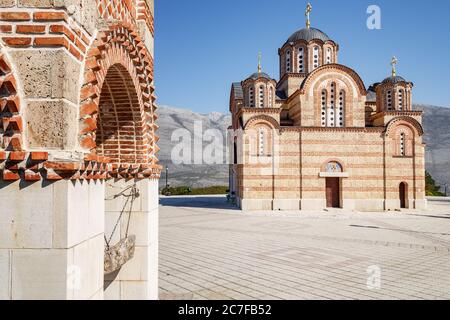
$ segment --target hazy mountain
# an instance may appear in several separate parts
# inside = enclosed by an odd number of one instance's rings
[[[205,115],[193,112],[189,110],[164,106],[158,108],[158,122],[159,128],[157,133],[160,137],[159,145],[161,149],[158,155],[161,164],[169,167],[169,184],[172,186],[184,186],[201,187],[217,185],[228,185],[228,165],[176,165],[171,162],[171,153],[173,149],[180,141],[172,141],[172,136],[174,133],[186,134],[190,133],[192,143],[194,139],[194,124],[201,124],[203,134],[210,129],[217,129],[222,133],[226,131],[231,122],[231,116],[216,112]],[[165,186],[165,174],[163,173],[160,184],[161,188]],[[187,129],[182,131],[178,129]],[[193,153],[190,158],[193,159]],[[192,149],[192,153],[196,152]]]
[[[428,105],[414,105],[414,109],[424,111],[424,117],[423,121],[425,133],[426,153],[426,169],[442,187],[446,184],[448,185],[447,192],[450,193],[450,108],[439,107]]]
[[[180,142],[171,142],[172,134],[178,129],[187,129],[187,131],[177,131],[181,134],[190,135],[193,141],[194,123],[201,123],[203,133],[209,129],[218,129],[223,134],[231,123],[231,116],[216,112],[208,114],[200,114],[184,109],[179,109],[171,107],[161,106],[158,110],[158,123],[160,127],[158,134],[161,138],[159,144],[161,148],[159,155],[161,164],[169,166],[169,185],[174,186],[184,185],[196,187],[228,184],[228,165],[173,165],[171,159],[172,148]],[[447,183],[450,187],[450,108],[446,108],[427,105],[414,105],[414,109],[424,111],[425,141],[427,145],[426,162],[427,169],[441,186]],[[161,187],[165,186],[165,173],[161,179]]]

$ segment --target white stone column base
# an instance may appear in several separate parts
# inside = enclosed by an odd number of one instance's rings
[[[299,199],[274,199],[273,202],[273,211],[296,211],[300,210],[300,203]]]

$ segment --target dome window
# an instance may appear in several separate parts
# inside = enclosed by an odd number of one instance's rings
[[[254,101],[254,91],[253,87],[250,87],[249,90],[249,105],[250,107],[254,107],[255,106]]]
[[[289,73],[291,72],[291,52],[289,49],[286,53],[286,72]]]
[[[259,108],[264,108],[264,88],[265,87],[261,86],[259,88]]]
[[[313,69],[315,69],[319,67],[319,47],[317,46],[315,46],[313,50],[313,58],[314,56],[313,63]]]
[[[400,91],[399,89],[399,94],[398,98],[399,108],[398,106],[399,111],[403,111],[404,109],[404,92],[402,88]]]
[[[269,87],[268,98],[268,102],[269,106],[267,107],[272,108],[273,108],[273,91],[272,87]]]
[[[392,105],[393,107],[392,100],[392,91],[388,90],[390,91],[387,91],[386,97],[387,105],[387,110],[390,111],[392,110]]]
[[[332,52],[331,48],[329,48],[327,49],[326,58],[326,63],[329,64],[332,62]]]
[[[298,48],[298,71],[299,73],[303,73],[304,71],[304,49],[305,48],[302,47]]]

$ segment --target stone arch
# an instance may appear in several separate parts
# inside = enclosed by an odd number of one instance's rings
[[[419,136],[417,132],[413,126],[406,124],[402,122],[397,122],[395,126],[391,128],[388,136],[390,141],[392,145],[392,155],[402,157],[409,156],[413,156],[415,152],[415,146],[414,148],[416,137]]]
[[[422,125],[416,120],[410,117],[406,116],[401,116],[403,117],[398,117],[392,120],[387,124],[385,134],[387,136],[392,136],[392,134],[395,134],[395,129],[399,126],[403,125],[409,128],[413,131],[414,135],[421,136],[423,136],[424,133]]]
[[[269,116],[265,115],[259,115],[251,118],[247,123],[244,130],[246,131],[246,144],[250,144],[250,152],[252,156],[272,156],[275,151],[274,143],[277,144],[278,142],[277,132],[276,131],[280,129],[278,122],[273,118]],[[263,146],[261,147],[260,135],[262,130],[263,137]]]
[[[267,125],[272,129],[279,129],[280,127],[279,123],[273,118],[269,116],[265,115],[259,115],[261,116],[256,116],[251,118],[246,124],[244,130],[251,129],[257,126],[258,125],[263,124]]]
[[[245,140],[245,144],[249,146],[249,153],[251,157],[263,157],[272,156],[274,151],[273,144],[274,140],[277,141],[275,136],[274,129],[271,124],[264,121],[260,121],[246,130]]]
[[[148,155],[147,142],[145,135],[145,119],[142,119],[139,98],[134,86],[131,76],[123,65],[119,64],[114,64],[108,70],[100,93],[99,102],[99,109],[96,127],[96,151],[97,155],[108,157],[114,163],[149,163]]]
[[[335,163],[339,165],[340,167],[341,173],[346,172],[346,166],[342,160],[337,158],[332,158],[328,159],[324,162],[323,163],[321,167],[321,171],[323,172],[327,172],[328,166],[330,164]]]
[[[352,79],[356,86],[358,90],[360,95],[366,96],[367,92],[364,84],[362,80],[358,74],[352,69],[342,65],[338,64],[327,64],[318,68],[311,72],[303,82],[300,89],[302,94],[307,93],[310,86],[314,84],[315,80],[325,73],[332,71],[334,71],[344,76],[348,76]]]
[[[300,93],[305,95],[307,101],[311,102],[307,108],[315,114],[314,121],[314,125],[318,127],[323,126],[331,127],[335,125],[342,127],[344,126],[349,127],[355,125],[355,119],[360,119],[364,112],[363,100],[366,95],[366,91],[363,83],[359,76],[352,70],[344,66],[336,64],[327,64],[314,70],[304,81],[301,86]],[[330,84],[335,83],[334,103],[331,107],[331,100],[327,99],[327,104],[323,106],[322,97],[322,90],[326,89],[329,98],[330,92]],[[337,104],[338,100],[337,96],[342,89],[345,93],[345,99],[343,106],[346,110],[342,110],[342,116]],[[339,113],[339,118],[334,117]]]
[[[15,151],[23,151],[23,120],[21,112],[21,100],[19,96],[19,90],[17,81],[12,68],[5,54],[2,47],[0,47],[0,117],[1,121],[0,126],[0,150]]]
[[[80,94],[81,105],[80,112],[80,128],[79,137],[82,150],[96,156],[105,156],[113,163],[116,173],[122,168],[138,165],[133,171],[144,171],[157,164],[156,154],[159,150],[156,144],[158,137],[154,134],[157,129],[155,112],[156,108],[153,81],[153,63],[152,58],[138,34],[133,30],[132,26],[126,23],[118,23],[110,26],[107,31],[100,32],[88,52],[85,63],[84,82]],[[132,101],[131,105],[127,104],[128,100]]]

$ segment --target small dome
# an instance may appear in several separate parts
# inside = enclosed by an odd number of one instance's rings
[[[323,42],[331,40],[325,33],[318,29],[314,28],[306,28],[299,30],[290,36],[288,40],[287,39],[287,43],[294,42],[301,40],[304,40],[308,42],[312,40],[317,39],[323,41]]]
[[[389,77],[384,80],[383,80],[382,84],[388,84],[386,83],[396,84],[402,82],[407,82],[403,77],[399,76],[393,76]]]
[[[257,72],[248,77],[248,79],[252,79],[255,80],[259,78],[265,78],[271,80],[273,79],[267,74],[263,72],[259,73]]]

